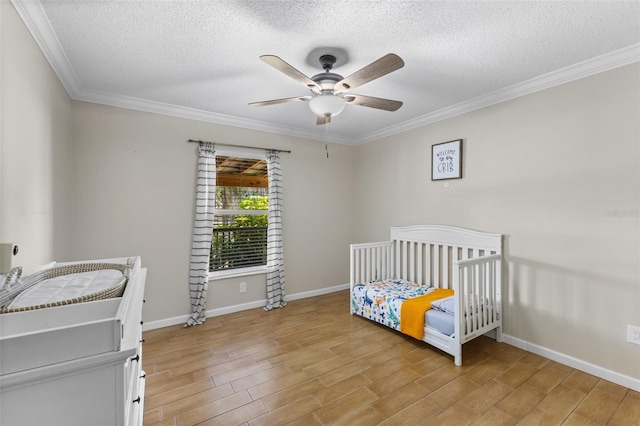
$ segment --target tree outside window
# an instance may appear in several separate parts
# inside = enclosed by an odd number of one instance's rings
[[[217,173],[216,178],[216,207],[210,259],[210,271],[220,271],[260,266],[266,265],[268,212],[269,203],[268,196],[268,182],[266,174],[266,161],[251,159],[224,157],[216,157]]]

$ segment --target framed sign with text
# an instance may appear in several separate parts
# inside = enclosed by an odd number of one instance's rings
[[[432,181],[438,180],[455,179],[462,178],[462,139],[432,145]]]

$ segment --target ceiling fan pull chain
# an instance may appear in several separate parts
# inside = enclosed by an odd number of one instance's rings
[[[328,145],[328,131],[330,122],[325,125],[325,148],[326,156],[327,160],[329,158]]]

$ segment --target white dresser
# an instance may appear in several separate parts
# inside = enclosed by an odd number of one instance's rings
[[[23,312],[0,314],[0,426],[24,425],[141,425],[144,399],[144,373],[141,368],[142,346],[142,310],[146,273],[138,256],[133,265],[129,280],[122,297]],[[126,263],[127,259],[108,259],[109,262]]]

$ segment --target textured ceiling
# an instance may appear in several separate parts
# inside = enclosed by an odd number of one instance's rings
[[[69,1],[53,0],[27,1],[11,0],[73,98],[203,120],[223,124],[353,144],[371,140],[600,71],[640,60],[640,2],[636,1],[280,1]],[[277,55],[310,77],[321,71],[317,61],[320,52],[337,52],[339,60],[333,71],[346,76],[390,52],[398,54],[406,62],[404,68],[357,88],[354,93],[404,101],[404,106],[394,113],[350,105],[327,126],[318,126],[305,101],[255,108],[246,106],[250,102],[310,94],[303,86],[259,60],[261,54]]]

